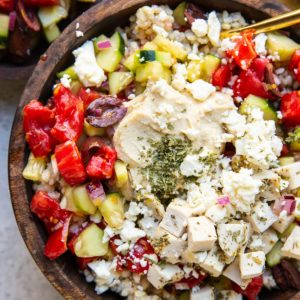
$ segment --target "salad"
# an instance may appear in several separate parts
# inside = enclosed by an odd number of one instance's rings
[[[74,63],[58,74],[52,97],[43,103],[36,99],[29,102],[23,110],[25,137],[31,151],[23,175],[25,179],[33,181],[34,195],[30,203],[31,211],[44,223],[49,236],[44,251],[46,257],[53,260],[69,251],[76,259],[79,269],[88,282],[93,282],[98,295],[110,290],[130,299],[243,299],[255,300],[263,289],[300,290],[300,164],[299,160],[300,142],[300,45],[283,33],[275,32],[257,34],[251,30],[228,38],[221,38],[221,31],[243,26],[247,24],[241,13],[215,12],[204,12],[192,3],[183,2],[174,10],[167,6],[146,6],[139,8],[126,28],[117,28],[111,36],[103,34],[88,41],[73,51]]]
[[[39,45],[53,42],[60,34],[62,29],[72,20],[77,16],[91,4],[96,2],[96,0],[9,0],[0,0],[0,61],[7,61],[7,57],[13,63],[18,64],[28,62],[34,54],[34,52]]]

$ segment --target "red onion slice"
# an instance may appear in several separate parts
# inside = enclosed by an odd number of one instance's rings
[[[13,12],[10,12],[9,17],[9,30],[12,31],[14,30],[16,22],[16,19],[17,15],[15,11],[11,11]]]
[[[222,206],[229,204],[230,202],[230,198],[227,196],[223,196],[217,199],[217,203],[220,205],[224,205]]]
[[[111,40],[106,40],[104,41],[100,41],[97,43],[97,47],[101,50],[110,48],[112,45],[110,41]]]
[[[106,196],[102,183],[98,180],[97,181],[93,181],[87,184],[86,189],[89,195],[89,196],[95,205],[98,206],[104,201]]]
[[[292,213],[295,209],[296,203],[295,196],[293,195],[284,195],[283,197],[276,200],[273,206],[273,212],[277,215],[281,215],[279,214],[283,211],[286,211],[288,215],[292,214]]]

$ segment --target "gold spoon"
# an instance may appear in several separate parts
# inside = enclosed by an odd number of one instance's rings
[[[299,9],[286,13],[282,14],[278,16],[270,18],[260,22],[240,28],[230,30],[221,32],[221,38],[224,38],[232,36],[246,30],[255,30],[255,33],[258,34],[263,32],[267,32],[277,30],[291,26],[300,23],[300,9]]]

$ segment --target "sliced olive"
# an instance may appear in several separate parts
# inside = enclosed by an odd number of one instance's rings
[[[196,20],[194,19],[206,19],[204,14],[203,11],[194,4],[192,3],[188,3],[185,10],[184,14],[187,19],[187,21],[191,26],[194,21]]]

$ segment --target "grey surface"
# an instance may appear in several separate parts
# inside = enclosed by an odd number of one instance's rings
[[[25,82],[13,82],[5,80],[0,82],[0,196],[1,194],[0,203],[1,206],[0,213],[0,300],[17,300],[21,299],[28,300],[62,300],[62,298],[46,279],[35,264],[28,251],[21,237],[16,224],[11,205],[8,187],[7,172],[7,156],[9,136],[14,113],[20,96],[24,87]]]

